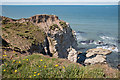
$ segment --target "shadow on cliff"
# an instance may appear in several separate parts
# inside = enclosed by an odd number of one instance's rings
[[[47,37],[45,39],[45,44],[43,44],[41,43],[36,45],[32,44],[32,45],[28,51],[30,54],[30,55],[34,53],[38,53],[46,55],[49,55],[51,58],[53,56],[51,52],[50,54],[49,45],[49,43]],[[45,49],[46,46],[46,51]]]
[[[84,62],[86,59],[86,53],[82,53],[78,55],[77,58],[77,63],[79,63],[85,66]]]
[[[72,48],[77,49],[77,43],[75,39],[73,34],[72,33],[72,29],[68,27],[69,28],[65,28],[63,32],[60,33],[62,34],[55,34],[55,39],[57,42],[56,41],[57,44],[55,46],[57,52],[58,52],[57,56],[60,58],[67,58],[69,53],[71,50],[69,51],[68,49]],[[65,32],[64,33],[64,31],[65,31]]]
[[[50,55],[48,56],[52,57],[52,53],[51,55],[49,48],[49,43],[47,39],[46,37],[46,44],[47,52],[45,51],[44,46],[41,42],[41,44],[34,45],[33,43],[29,50],[25,51],[23,51],[17,47],[15,47],[12,49],[13,48],[9,46],[11,45],[5,40],[1,38],[1,37],[0,35],[0,39],[2,43],[2,48],[8,51],[10,50],[11,52],[13,50],[20,53],[23,54],[32,55],[34,53],[39,53],[45,55]]]
[[[46,46],[47,52],[45,53],[51,57],[54,55],[50,52],[49,46],[49,42],[47,38],[48,37],[45,38],[46,42]]]

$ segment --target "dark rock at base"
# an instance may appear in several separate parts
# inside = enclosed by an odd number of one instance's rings
[[[83,64],[86,58],[86,53],[82,53],[78,55],[77,60],[78,63],[82,63]]]
[[[86,43],[86,41],[81,41],[78,43]]]
[[[120,43],[120,40],[117,40],[118,43]]]
[[[120,63],[117,67],[120,71]]]
[[[101,41],[99,41],[98,44],[103,44],[103,42]]]
[[[79,43],[87,43],[85,44],[93,43],[95,41],[93,40],[88,40],[84,41],[80,41]]]

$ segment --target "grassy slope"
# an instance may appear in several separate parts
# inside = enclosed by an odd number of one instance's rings
[[[26,51],[30,48],[27,47],[31,47],[32,44],[36,44],[36,45],[44,42],[45,37],[45,33],[41,30],[38,28],[39,27],[34,25],[30,22],[18,23],[17,22],[11,23],[7,22],[4,24],[2,24],[2,31],[3,35],[2,33],[2,38],[9,41],[10,44],[8,45],[15,48],[16,47],[20,49],[22,50],[20,51]]]
[[[82,66],[79,64],[70,62],[70,61],[63,59],[54,58],[50,58],[50,57],[38,54],[32,54],[34,55],[25,56],[21,58],[18,58],[10,60],[7,59],[7,55],[5,56],[4,54],[4,61],[3,59],[4,64],[2,66],[2,72],[3,78],[95,78],[112,77],[116,77],[117,79],[118,75],[117,77],[117,72],[115,69],[111,74],[107,74],[105,71],[108,68],[100,65],[94,66],[96,65],[92,66],[85,66],[87,67]],[[104,69],[105,67],[106,69]]]

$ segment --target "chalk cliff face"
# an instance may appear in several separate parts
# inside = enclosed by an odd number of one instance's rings
[[[27,52],[28,52],[32,53],[38,51],[36,52],[48,54],[52,56],[62,58],[66,58],[70,60],[71,61],[76,62],[77,60],[77,53],[76,48],[77,50],[77,44],[76,39],[74,33],[75,32],[71,29],[69,24],[59,19],[57,16],[53,15],[48,15],[42,14],[44,15],[36,15],[26,19],[24,18],[17,20],[12,19],[4,17],[2,17],[3,19],[3,23],[2,21],[3,27],[2,25],[3,35],[1,36],[3,40],[11,45],[13,49],[16,47],[22,51]],[[14,34],[11,33],[15,32],[14,33]],[[11,42],[10,40],[11,38]],[[12,26],[9,26],[10,25]]]

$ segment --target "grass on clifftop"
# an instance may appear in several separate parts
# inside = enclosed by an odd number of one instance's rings
[[[60,21],[59,24],[64,28],[68,27],[67,26],[66,22],[64,22]]]
[[[93,68],[81,66],[75,63],[70,62],[67,60],[55,58],[50,58],[42,55],[36,54],[32,54],[34,55],[30,55],[26,57],[25,56],[22,58],[9,60],[7,59],[7,55],[3,55],[4,57],[3,63],[5,63],[2,66],[2,72],[3,78],[103,78],[105,74],[101,68],[97,67]]]
[[[40,29],[38,28],[40,27],[36,26],[30,22],[19,23],[15,22],[14,23],[6,22],[6,23],[2,25],[2,37],[4,40],[8,40],[9,42],[9,46],[13,47],[13,48],[17,47],[18,48],[22,50],[20,51],[26,51],[28,50],[28,46],[29,48],[32,44],[35,45],[42,44],[44,42],[45,38],[45,36],[46,36],[44,32]]]

